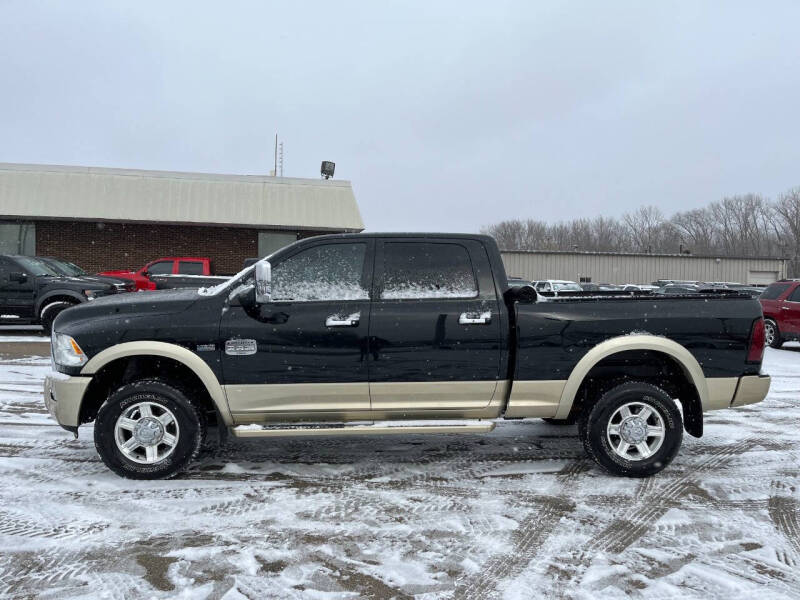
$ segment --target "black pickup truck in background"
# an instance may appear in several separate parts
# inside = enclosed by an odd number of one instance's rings
[[[116,294],[118,290],[118,283],[101,280],[95,277],[65,276],[38,258],[28,256],[10,255],[0,255],[0,323],[17,325],[40,324],[49,336],[53,321],[63,310],[99,297]]]
[[[55,373],[45,382],[45,403],[59,424],[77,435],[80,424],[94,421],[95,444],[102,459],[115,473],[132,478],[164,478],[183,471],[198,452],[210,424],[237,437],[252,437],[490,432],[498,419],[545,418],[556,423],[578,422],[579,436],[588,454],[611,473],[642,477],[662,470],[678,453],[684,429],[694,437],[703,435],[703,411],[741,406],[764,399],[771,379],[760,373],[765,327],[757,300],[733,293],[662,297],[647,295],[554,297],[542,302],[529,286],[509,286],[498,248],[491,238],[478,235],[422,234],[347,234],[309,238],[284,248],[214,288],[133,294],[98,300],[58,316],[52,342]]]

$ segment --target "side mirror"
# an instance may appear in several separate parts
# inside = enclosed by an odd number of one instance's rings
[[[260,260],[255,265],[255,297],[256,303],[267,303],[271,301],[271,265],[269,261],[265,260]]]
[[[146,269],[141,272],[142,277],[149,278],[150,274],[150,272]]]
[[[9,281],[19,283],[23,283],[27,281],[27,274],[22,272],[13,272],[9,274]]]

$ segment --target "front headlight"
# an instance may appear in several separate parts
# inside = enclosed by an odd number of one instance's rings
[[[52,349],[54,362],[58,365],[72,367],[82,366],[89,360],[75,340],[71,337],[65,334],[55,333],[53,337]]]

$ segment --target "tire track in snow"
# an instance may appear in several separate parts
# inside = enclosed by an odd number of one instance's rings
[[[778,532],[784,537],[798,558],[800,558],[800,523],[798,519],[800,512],[800,506],[794,498],[786,494],[786,485],[779,481],[772,481],[771,486],[771,493],[767,505],[769,515]]]
[[[689,469],[675,480],[664,485],[654,487],[641,500],[645,505],[637,507],[618,517],[597,536],[593,538],[585,553],[607,552],[620,553],[644,535],[656,521],[660,519],[680,498],[699,488],[696,480],[698,473],[720,467],[737,455],[746,451],[757,444],[752,439],[745,439],[735,444],[716,449],[712,454]]]
[[[520,521],[517,528],[512,535],[513,552],[494,555],[482,565],[476,575],[464,578],[456,582],[453,598],[459,600],[470,598],[489,598],[498,594],[499,585],[513,574],[519,572],[535,558],[539,549],[562,518],[575,509],[575,504],[567,498],[569,485],[589,468],[588,459],[582,458],[565,466],[558,476],[563,492],[557,496],[551,496],[546,499],[534,498],[529,499],[531,507],[529,514]]]

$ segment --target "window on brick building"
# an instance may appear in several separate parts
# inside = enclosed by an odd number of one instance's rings
[[[35,223],[0,222],[0,254],[10,254],[35,255],[36,251],[35,243],[36,237]]]
[[[258,257],[263,258],[292,243],[297,240],[297,233],[266,231],[260,231],[258,234]]]

